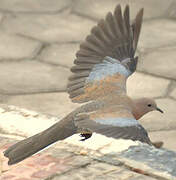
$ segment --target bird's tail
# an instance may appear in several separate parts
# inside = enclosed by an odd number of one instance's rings
[[[62,140],[76,133],[76,128],[74,125],[73,121],[69,118],[65,119],[64,119],[59,122],[55,124],[49,128],[40,133],[28,138],[21,141],[13,145],[7,149],[4,153],[5,156],[9,158],[8,164],[11,165],[17,163],[34,154],[48,146],[53,143],[59,140]]]

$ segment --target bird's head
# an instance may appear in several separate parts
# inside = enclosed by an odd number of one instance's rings
[[[147,113],[151,111],[158,111],[162,113],[164,112],[157,106],[157,105],[155,101],[155,100],[148,98],[139,98],[141,99],[136,99],[134,100],[135,104],[135,108],[134,113],[135,117],[138,119]]]
[[[147,111],[147,112],[154,111],[158,111],[162,113],[164,112],[159,108],[158,107],[155,101],[155,100],[148,98],[143,98],[143,106],[145,106],[145,107]]]

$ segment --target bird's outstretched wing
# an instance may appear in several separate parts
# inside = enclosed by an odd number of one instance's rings
[[[75,117],[74,121],[80,132],[80,133],[85,134],[89,132],[94,132],[99,133],[108,137],[116,138],[116,139],[120,138],[125,139],[130,139],[135,141],[137,140],[146,143],[150,145],[152,144],[148,136],[147,132],[139,123],[133,116],[129,110],[130,109],[128,109],[124,107],[118,107],[118,111],[116,108],[116,112],[108,112],[107,109],[103,113],[102,109],[98,111],[86,113],[79,114]]]
[[[68,92],[72,101],[78,103],[101,99],[105,97],[114,95],[115,94],[121,95],[126,93],[126,79],[135,71],[137,63],[137,57],[134,57],[139,37],[142,22],[143,12],[143,8],[137,13],[136,17],[132,23],[130,23],[129,10],[129,6],[127,5],[122,16],[121,6],[119,4],[115,9],[113,14],[109,12],[104,20],[100,20],[97,26],[93,27],[90,34],[86,39],[80,46],[79,50],[76,54],[76,58],[74,62],[75,66],[72,67],[71,70],[73,74],[69,79],[68,86]]]

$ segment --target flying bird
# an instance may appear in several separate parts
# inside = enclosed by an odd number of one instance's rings
[[[9,158],[8,164],[11,165],[17,163],[34,154],[51,144],[59,140],[62,140],[79,132],[83,139],[84,140],[91,137],[93,132],[99,133],[108,137],[137,140],[147,144],[152,145],[147,132],[137,120],[147,113],[154,110],[164,112],[158,108],[156,103],[153,99],[147,98],[133,99],[126,94],[126,82],[129,76],[135,72],[138,60],[138,58],[135,54],[140,34],[143,16],[143,9],[139,10],[134,20],[130,20],[129,6],[127,5],[122,14],[121,6],[117,5],[113,13],[109,12],[104,19],[100,20],[97,25],[92,28],[90,33],[80,45],[80,48],[76,54],[76,58],[74,61],[74,65],[71,69],[72,74],[69,78],[67,89],[72,102],[84,104],[69,114],[60,121],[42,132],[17,143],[8,148],[4,153],[5,156]]]

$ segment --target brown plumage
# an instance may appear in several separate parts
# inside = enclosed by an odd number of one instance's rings
[[[68,86],[68,92],[72,101],[78,103],[86,103],[72,112],[56,124],[42,132],[17,143],[9,148],[4,153],[4,155],[9,158],[9,164],[15,164],[32,155],[58,140],[62,140],[76,133],[80,133],[85,139],[90,138],[92,133],[94,132],[102,134],[108,137],[138,140],[145,143],[152,145],[152,144],[145,129],[141,126],[137,120],[150,111],[157,110],[162,112],[157,106],[154,100],[146,98],[136,99],[134,100],[127,96],[126,91],[126,82],[128,78],[136,69],[137,61],[138,57],[135,57],[135,53],[137,46],[141,28],[143,13],[143,8],[138,12],[132,24],[130,18],[129,6],[127,5],[122,15],[121,5],[117,5],[113,14],[109,12],[105,19],[100,20],[97,25],[93,27],[90,34],[80,46],[80,48],[76,54],[76,58],[74,61],[75,66],[71,67],[72,75],[69,79]]]

